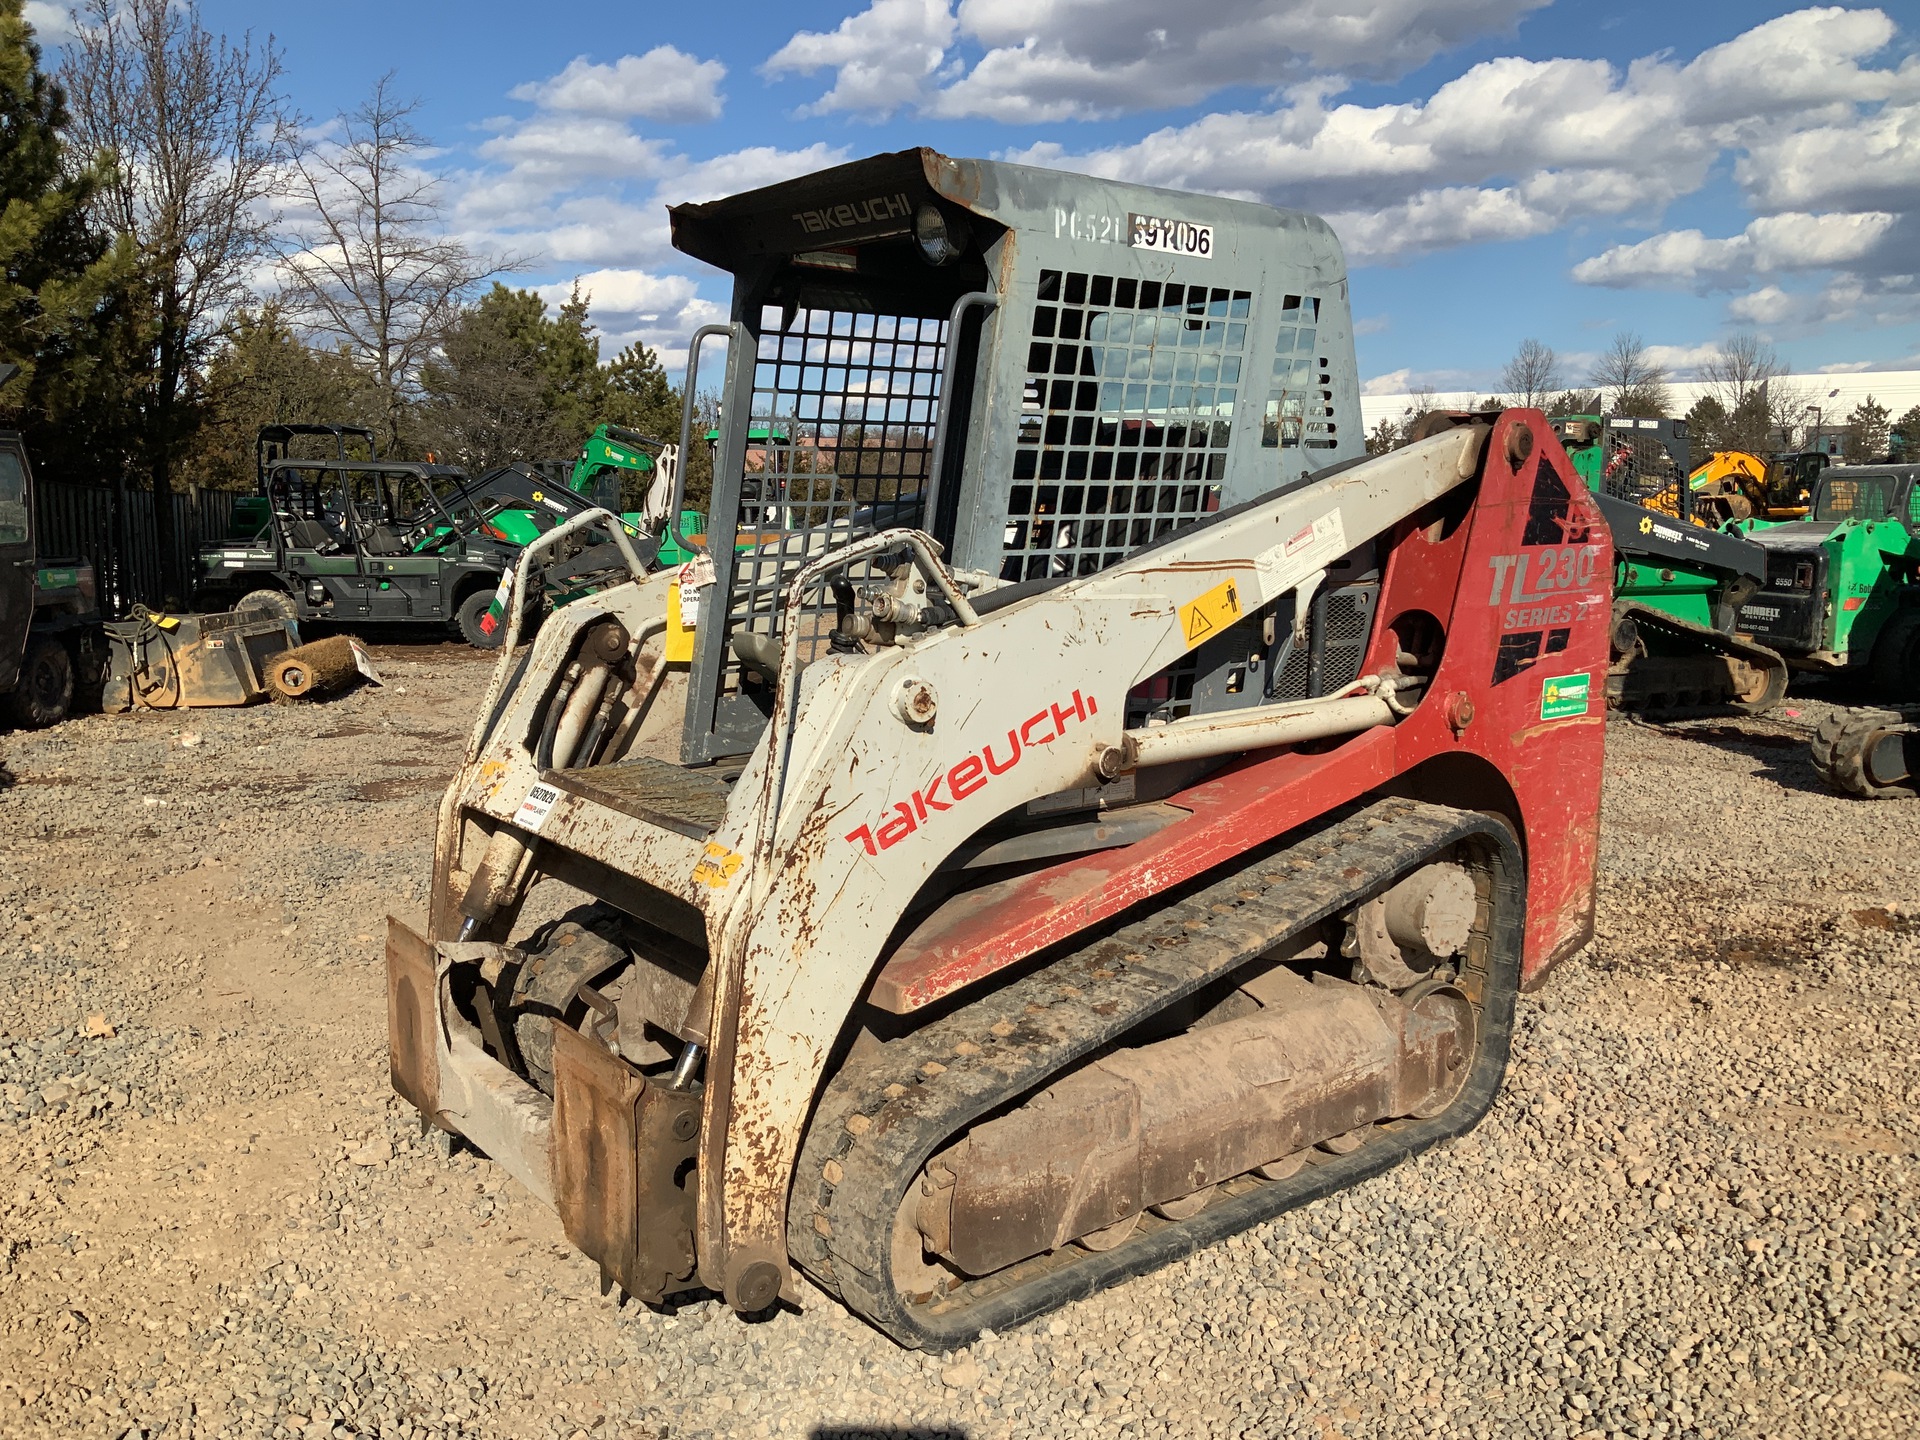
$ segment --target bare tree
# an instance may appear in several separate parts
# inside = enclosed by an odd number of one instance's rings
[[[429,143],[411,122],[419,102],[396,97],[391,73],[379,79],[363,104],[339,116],[340,138],[311,147],[299,159],[294,187],[307,217],[282,255],[292,312],[308,329],[343,344],[374,380],[382,397],[386,449],[398,451],[403,417],[416,389],[419,370],[459,314],[462,299],[480,282],[515,265],[513,261],[484,259],[438,230],[438,184],[417,162]]]
[[[112,162],[111,178],[95,199],[99,218],[109,229],[132,237],[142,258],[142,315],[133,340],[141,379],[137,404],[144,464],[152,486],[166,590],[175,599],[184,598],[187,578],[177,572],[172,497],[175,463],[197,419],[199,369],[248,292],[251,271],[270,250],[271,202],[291,150],[292,124],[279,92],[282,56],[271,38],[257,48],[249,32],[237,44],[206,30],[194,0],[83,0],[61,75],[72,109],[72,134],[81,153]]]
[[[1501,383],[1509,404],[1522,408],[1543,408],[1563,384],[1557,357],[1553,349],[1536,339],[1528,338],[1522,341],[1515,354],[1502,369]]]
[[[1608,349],[1595,364],[1589,381],[1602,392],[1611,414],[1656,417],[1667,415],[1671,407],[1667,371],[1652,359],[1645,345],[1636,333],[1623,331],[1617,334]]]
[[[1786,369],[1771,344],[1749,331],[1731,335],[1700,368],[1711,395],[1726,412],[1720,428],[1720,447],[1764,453],[1778,444],[1790,444],[1790,429],[1804,422],[1807,398],[1800,390],[1780,384]]]
[[[1787,372],[1772,345],[1750,331],[1731,335],[1701,367],[1701,374],[1715,396],[1731,415],[1749,404],[1753,396],[1764,390],[1772,379]]]

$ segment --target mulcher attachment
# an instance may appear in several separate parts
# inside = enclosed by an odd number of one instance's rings
[[[1869,799],[1915,798],[1920,795],[1920,706],[1895,709],[1856,709],[1834,712],[1820,723],[1811,745],[1814,768],[1829,785],[1846,794]]]
[[[1508,830],[1484,816],[1396,799],[1376,803],[1291,846],[1244,864],[1180,900],[1060,957],[1036,972],[849,1065],[829,1084],[803,1147],[788,1215],[793,1257],[825,1286],[901,1344],[942,1351],[966,1344],[985,1327],[1004,1328],[1167,1263],[1279,1213],[1358,1181],[1476,1123],[1494,1099],[1506,1063],[1521,945],[1523,866]],[[979,1276],[923,1263],[924,1236],[910,1227],[927,1164],[980,1120],[1026,1101],[1100,1051],[1115,1053],[1163,1011],[1249,970],[1262,957],[1372,897],[1402,876],[1440,859],[1465,867],[1477,900],[1470,937],[1449,990],[1472,1012],[1457,1029],[1470,1039],[1464,1077],[1438,1114],[1360,1126],[1216,1183],[1192,1205],[1156,1205],[1120,1237],[1090,1235]]]

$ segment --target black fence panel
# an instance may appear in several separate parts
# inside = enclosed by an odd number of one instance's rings
[[[143,490],[43,481],[35,484],[34,507],[38,553],[45,559],[83,559],[95,565],[102,609],[112,615],[125,615],[135,603],[158,608],[165,600],[164,575],[153,494]],[[201,544],[224,537],[237,496],[236,492],[194,489],[169,497],[173,509],[175,572],[192,582],[195,554]]]

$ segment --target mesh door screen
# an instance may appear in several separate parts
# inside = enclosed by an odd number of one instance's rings
[[[734,564],[730,626],[780,635],[785,591],[794,574],[825,551],[892,525],[921,525],[947,328],[943,320],[826,310],[785,311],[768,307],[758,339],[753,404],[739,517],[739,545]],[[801,652],[803,662],[824,651],[832,613],[831,597],[812,596]]]
[[[1689,495],[1684,485],[1686,478],[1663,443],[1652,436],[1609,429],[1601,481],[1606,493],[1676,517],[1690,512]]]
[[[1090,574],[1116,562],[1128,552],[1218,508],[1244,360],[1251,296],[1248,291],[1043,270],[1033,320],[1020,428],[1006,518],[1002,578],[1009,580]]]
[[[1318,297],[1287,295],[1284,299],[1262,426],[1262,445],[1271,448],[1331,449],[1337,445],[1337,425],[1333,418],[1331,379],[1328,359],[1319,355],[1319,321],[1321,302]]]

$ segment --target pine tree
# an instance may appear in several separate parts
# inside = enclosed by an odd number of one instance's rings
[[[1844,458],[1849,463],[1868,463],[1885,455],[1888,449],[1890,426],[1890,411],[1870,394],[1847,417],[1848,430],[1844,450]]]
[[[672,386],[656,351],[636,341],[623,348],[617,356],[604,367],[606,390],[604,418],[666,443],[677,443],[681,416],[681,396]]]
[[[9,424],[24,431],[38,467],[49,476],[97,476],[123,462],[132,443],[132,416],[124,397],[124,346],[116,343],[125,325],[125,298],[136,267],[131,243],[111,241],[91,225],[87,209],[104,180],[101,169],[69,163],[64,135],[68,116],[63,90],[41,70],[41,54],[23,14],[23,0],[0,0],[0,358],[21,366],[21,373],[0,396],[0,412]]]
[[[1920,404],[1912,407],[1890,426],[1889,445],[1896,459],[1910,463],[1920,453]]]
[[[392,417],[378,378],[354,361],[343,347],[329,349],[306,345],[296,336],[279,306],[270,303],[259,310],[237,313],[225,343],[207,366],[204,383],[209,411],[182,466],[198,483],[218,488],[250,490],[255,482],[255,442],[260,426],[278,423],[335,423],[365,426],[379,433]]]

